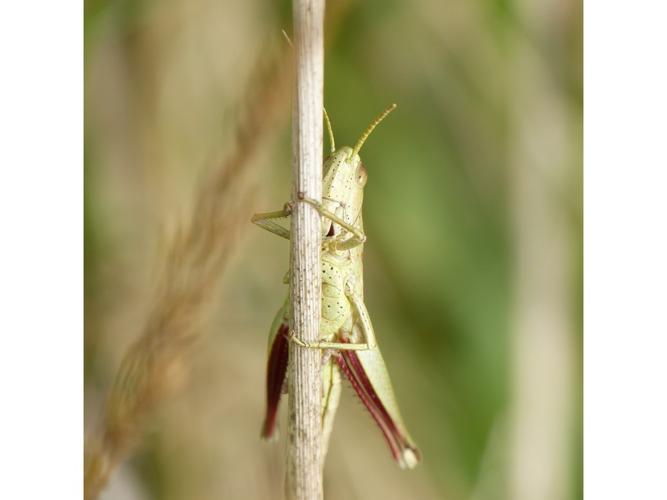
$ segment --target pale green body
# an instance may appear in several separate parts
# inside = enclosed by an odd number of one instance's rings
[[[330,340],[342,329],[349,333],[352,328],[352,306],[346,294],[346,290],[356,296],[363,302],[363,242],[355,240],[352,234],[323,215],[322,222],[324,241],[322,256],[322,311],[320,328],[322,340]],[[355,161],[348,158],[352,150],[346,147],[333,153],[325,163],[324,170],[322,208],[340,218],[363,234],[363,225],[361,211],[363,200],[363,187],[366,178],[365,171],[360,180],[357,171],[361,168],[359,156]],[[356,244],[353,248],[338,250],[337,245],[345,246],[345,242],[350,239]],[[334,237],[325,238],[333,225]]]
[[[322,284],[322,301],[319,342],[308,344],[292,336],[291,340],[304,347],[323,349],[323,367],[322,371],[323,387],[323,450],[326,451],[341,390],[341,375],[339,367],[332,358],[332,352],[339,350],[355,350],[364,369],[382,403],[400,431],[411,441],[402,421],[385,364],[377,344],[368,313],[364,304],[363,287],[363,249],[365,238],[362,219],[363,189],[368,176],[357,153],[359,145],[355,149],[344,147],[332,152],[331,156],[325,161],[323,172],[323,194],[321,203],[307,199],[299,200],[315,206],[322,216],[322,247],[321,262]],[[255,215],[252,220],[261,227],[289,239],[289,230],[273,221],[274,219],[288,216],[292,211],[289,203],[283,211]],[[288,299],[276,315],[269,339],[269,349],[280,324],[289,320],[289,292]],[[413,468],[419,459],[412,451],[406,450],[398,462],[402,467]],[[379,121],[379,118],[366,133],[361,143]]]

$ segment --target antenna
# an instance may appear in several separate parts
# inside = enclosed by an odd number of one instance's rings
[[[358,154],[364,143],[377,125],[391,112],[398,106],[394,103],[382,112],[369,126],[359,139],[354,148],[350,156],[350,158],[357,154]]]
[[[329,137],[331,154],[335,152],[335,142],[331,124],[330,119],[327,112],[325,108],[323,108],[325,121],[327,128]]]
[[[288,44],[293,50],[294,46],[290,38],[285,30],[286,29],[282,29],[282,33]]]

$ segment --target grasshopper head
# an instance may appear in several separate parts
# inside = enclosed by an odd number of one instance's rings
[[[357,142],[354,148],[345,147],[335,150],[332,131],[328,115],[324,113],[326,123],[328,128],[332,152],[325,162],[324,171],[322,200],[325,208],[343,218],[348,224],[356,224],[361,215],[361,211],[363,200],[363,189],[367,181],[367,172],[360,159],[359,152],[365,141],[374,129],[397,105],[393,104],[373,121]],[[341,229],[323,219],[323,234],[329,237],[334,236]]]

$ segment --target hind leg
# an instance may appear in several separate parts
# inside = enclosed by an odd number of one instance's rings
[[[269,340],[269,347],[266,377],[266,412],[261,434],[263,439],[272,439],[275,435],[275,429],[278,409],[286,376],[288,361],[288,332],[289,330],[288,305],[286,302],[278,312],[274,320],[270,331]]]

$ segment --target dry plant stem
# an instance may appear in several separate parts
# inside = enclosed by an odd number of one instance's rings
[[[311,205],[297,202],[300,194],[321,201],[322,182],[323,90],[324,55],[323,38],[324,0],[294,0],[293,6],[296,52],[296,95],[293,120],[293,198],[296,202],[292,218],[291,233],[291,289],[292,329],[297,337],[310,343],[318,340],[321,309],[320,251],[321,239],[321,224],[319,214]],[[321,461],[321,359],[319,350],[302,348],[291,342],[290,348],[289,395],[289,438],[287,462],[286,493],[289,500],[317,500],[323,498]]]
[[[189,346],[198,339],[228,256],[236,241],[237,232],[247,224],[250,202],[247,167],[261,141],[272,128],[286,99],[291,66],[284,56],[276,58],[252,78],[238,125],[235,145],[221,165],[214,169],[195,194],[196,203],[189,218],[169,242],[164,261],[159,269],[160,283],[156,286],[155,295],[139,338],[125,355],[103,410],[103,421],[99,429],[88,434],[85,447],[84,494],[87,500],[95,499],[104,487],[113,471],[130,453],[142,434],[148,418],[177,390],[188,367]]]

